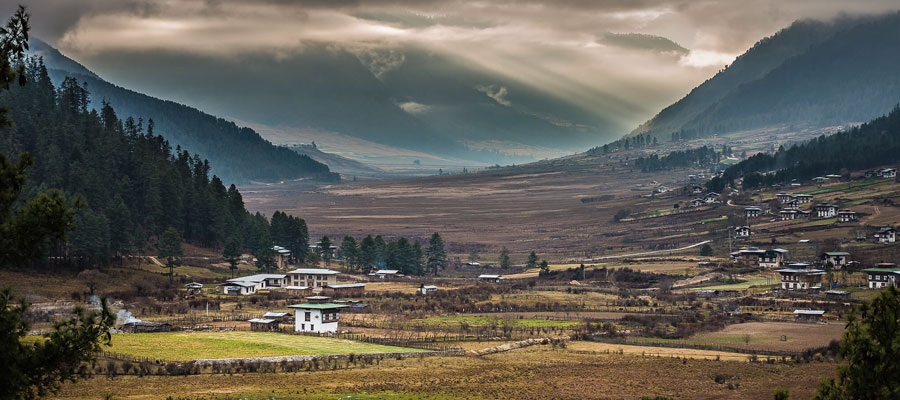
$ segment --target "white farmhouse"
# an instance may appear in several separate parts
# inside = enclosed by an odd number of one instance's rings
[[[295,331],[300,332],[309,332],[318,333],[337,332],[340,312],[341,308],[348,307],[345,305],[332,303],[327,301],[331,298],[323,296],[311,296],[307,298],[307,303],[293,305],[287,306],[295,310]]]

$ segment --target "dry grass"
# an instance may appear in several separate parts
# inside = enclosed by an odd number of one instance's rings
[[[817,324],[780,322],[751,322],[731,325],[720,331],[704,333],[691,338],[692,341],[702,344],[729,345],[754,349],[782,351],[802,351],[807,349],[827,346],[831,340],[840,340],[844,331],[844,326],[838,322],[825,325]],[[744,335],[750,335],[750,344],[744,344]],[[782,336],[786,336],[786,340],[782,341]]]
[[[77,399],[94,399],[109,394],[121,399],[137,399],[174,397],[215,399],[232,398],[295,398],[332,399],[345,396],[356,399],[390,398],[411,399],[614,399],[661,395],[683,399],[769,399],[776,388],[789,388],[794,398],[810,398],[818,380],[834,374],[834,364],[774,364],[647,357],[571,350],[581,344],[571,343],[568,349],[553,349],[549,346],[539,346],[483,357],[445,357],[383,361],[378,365],[331,371],[267,374],[210,375],[179,377],[143,377],[97,378],[65,386],[58,398]],[[717,384],[716,377],[725,380]]]

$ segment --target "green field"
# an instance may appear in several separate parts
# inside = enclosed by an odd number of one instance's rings
[[[118,353],[171,361],[186,361],[198,359],[232,358],[301,355],[361,354],[423,351],[425,350],[380,345],[341,339],[263,332],[233,331],[231,332],[178,332],[131,334],[117,334],[112,336],[112,347],[106,350]]]
[[[490,317],[468,316],[435,316],[429,318],[414,320],[414,322],[420,322],[426,325],[460,325],[464,323],[470,326],[493,326],[534,327],[558,327],[562,328],[575,327],[581,324],[577,321],[557,320],[548,320],[536,318],[502,318]]]
[[[732,284],[726,284],[694,288],[693,290],[736,290],[747,289],[753,286],[759,286],[766,285],[766,281],[765,277],[760,279],[756,279],[748,280],[744,282]]]

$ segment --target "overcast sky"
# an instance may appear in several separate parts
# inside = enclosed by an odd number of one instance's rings
[[[92,68],[92,60],[118,52],[152,51],[181,51],[223,57],[262,51],[286,55],[302,52],[306,43],[328,43],[363,54],[376,73],[403,60],[391,57],[390,49],[416,46],[454,55],[562,95],[589,102],[599,93],[614,101],[596,106],[632,110],[622,116],[622,123],[637,124],[708,78],[760,39],[802,18],[828,19],[841,13],[862,14],[879,13],[900,8],[896,0],[850,1],[816,0],[746,0],[724,1],[690,0],[515,0],[497,1],[447,0],[297,0],[24,0],[31,13],[34,34],[59,48],[62,52]],[[10,15],[15,2],[2,2],[0,12]],[[386,58],[372,61],[372,53]]]

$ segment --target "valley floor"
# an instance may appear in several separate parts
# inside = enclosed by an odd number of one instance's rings
[[[200,375],[180,377],[98,377],[65,386],[57,399],[92,399],[109,395],[115,399],[201,398],[211,399],[242,398],[376,399],[385,398],[416,399],[587,399],[612,399],[659,395],[683,399],[769,399],[776,388],[788,388],[794,398],[808,398],[813,394],[818,381],[835,373],[835,363],[776,363],[706,360],[679,357],[663,350],[660,356],[627,351],[618,355],[614,345],[573,342],[565,349],[544,345],[481,357],[440,357],[382,361],[379,365],[315,372]]]

